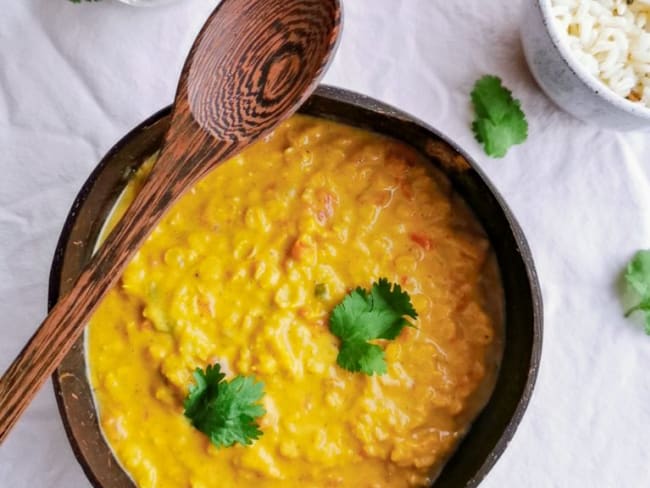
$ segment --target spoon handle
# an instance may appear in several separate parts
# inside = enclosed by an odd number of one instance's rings
[[[217,152],[194,154],[191,145],[188,152],[179,154],[171,143],[163,151],[138,195],[119,222],[79,276],[72,289],[60,299],[0,380],[0,445],[45,381],[54,371],[77,340],[100,301],[120,277],[125,267],[168,208],[200,175],[187,170],[192,167],[208,168],[215,165],[205,164],[205,159],[222,159],[227,151],[223,145]]]

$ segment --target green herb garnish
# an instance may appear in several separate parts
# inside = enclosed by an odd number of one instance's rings
[[[198,367],[194,373],[196,384],[191,386],[184,403],[185,416],[190,419],[193,426],[208,436],[213,444],[218,447],[229,447],[237,443],[244,445],[249,445],[263,434],[255,420],[265,414],[265,409],[258,403],[263,396],[263,383],[255,381],[253,377],[238,376],[229,382],[224,380],[225,376],[222,372],[219,364],[207,366],[205,372]]]
[[[510,147],[525,141],[528,134],[528,125],[525,115],[521,109],[519,100],[514,99],[510,90],[504,87],[498,77],[487,75],[477,81],[471,94],[472,101],[476,115],[472,128],[478,142],[483,144],[485,152],[490,156],[499,158],[504,156]]]
[[[405,326],[413,326],[405,317],[417,318],[417,314],[412,305],[408,293],[404,292],[398,284],[390,284],[387,279],[383,278],[373,284],[370,292],[359,287],[348,294],[341,303],[334,308],[330,318],[330,331],[342,340],[337,359],[337,363],[343,368],[353,372],[362,372],[369,375],[387,373],[387,367],[383,349],[378,345],[367,342],[376,339],[395,339]]]
[[[627,283],[638,296],[640,298],[639,303],[628,310],[625,314],[626,318],[636,311],[642,311],[645,316],[645,330],[646,334],[650,335],[650,250],[639,250],[628,264],[624,275]]]
[[[314,296],[318,298],[324,298],[327,294],[327,286],[323,283],[317,283],[314,288]]]

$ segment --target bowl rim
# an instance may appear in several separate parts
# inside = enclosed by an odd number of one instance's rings
[[[570,71],[592,91],[598,96],[619,109],[640,118],[650,121],[650,108],[643,104],[630,101],[614,92],[608,85],[595,76],[588,72],[584,66],[577,60],[560,31],[551,10],[552,9],[551,0],[536,0],[535,5],[539,8],[543,23],[552,42]]]
[[[530,325],[532,334],[529,365],[524,386],[508,421],[490,452],[471,478],[465,483],[464,488],[476,488],[490,471],[504,452],[514,435],[532,398],[540,366],[543,341],[543,306],[541,289],[531,252],[523,231],[506,202],[476,162],[449,137],[416,117],[375,99],[349,90],[320,84],[305,104],[309,104],[312,99],[318,97],[391,118],[414,125],[436,136],[458,153],[466,161],[495,199],[504,216],[520,255],[527,278],[526,284],[530,291],[532,321]],[[114,144],[93,170],[80,189],[68,214],[57,243],[49,276],[48,310],[55,305],[60,293],[65,251],[70,243],[71,233],[79,217],[78,210],[88,198],[97,180],[112,160],[133,138],[171,113],[171,106],[167,106],[144,120]],[[91,484],[97,488],[106,488],[98,478],[84,455],[73,432],[72,421],[67,415],[60,368],[56,369],[52,376],[54,392],[60,416],[72,450]],[[104,443],[112,449],[101,432]],[[85,342],[85,332],[82,338]]]

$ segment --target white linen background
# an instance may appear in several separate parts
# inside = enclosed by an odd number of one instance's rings
[[[541,369],[532,402],[511,444],[481,487],[642,487],[650,483],[650,465],[647,446],[650,430],[650,338],[622,316],[616,285],[622,268],[636,249],[650,247],[650,138],[642,134],[620,134],[589,127],[558,110],[537,88],[525,64],[519,38],[520,16],[526,0],[345,0],[345,25],[342,44],[324,82],[364,93],[401,108],[444,132],[470,152],[508,201],[528,237],[535,258],[545,302],[545,332]],[[153,9],[137,9],[109,1],[76,5],[64,0],[2,0],[0,12],[0,318],[0,371],[4,371],[45,314],[48,272],[56,242],[66,214],[79,188],[99,159],[120,137],[146,117],[171,102],[182,63],[196,33],[217,1],[189,0]],[[0,449],[0,488],[89,487],[66,439],[49,382]],[[475,80],[484,73],[498,74],[522,101],[530,126],[529,140],[498,161],[486,157],[468,129],[472,116],[468,95]]]

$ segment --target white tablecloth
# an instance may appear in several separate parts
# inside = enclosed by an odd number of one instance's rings
[[[482,486],[489,488],[516,487],[641,487],[650,484],[650,465],[647,445],[650,432],[650,338],[622,316],[617,289],[620,271],[636,249],[650,246],[650,138],[641,134],[619,134],[591,128],[559,111],[538,89],[527,70],[519,38],[520,15],[526,0],[345,0],[345,28],[340,50],[324,81],[373,96],[409,112],[445,132],[472,154],[509,202],[528,237],[542,282],[546,319],[542,366],[533,399],[515,438]],[[109,1],[76,5],[64,0],[5,0],[0,10],[0,321],[0,372],[6,368],[45,314],[48,271],[58,234],[76,192],[100,157],[129,129],[172,100],[178,74],[193,38],[217,0],[190,0],[154,9],[136,9]],[[69,488],[89,486],[69,447],[48,383],[0,450],[0,486],[16,488],[62,487]],[[498,74],[522,101],[530,123],[530,139],[502,160],[487,159],[468,128],[472,115],[468,94],[475,79],[486,73]]]

